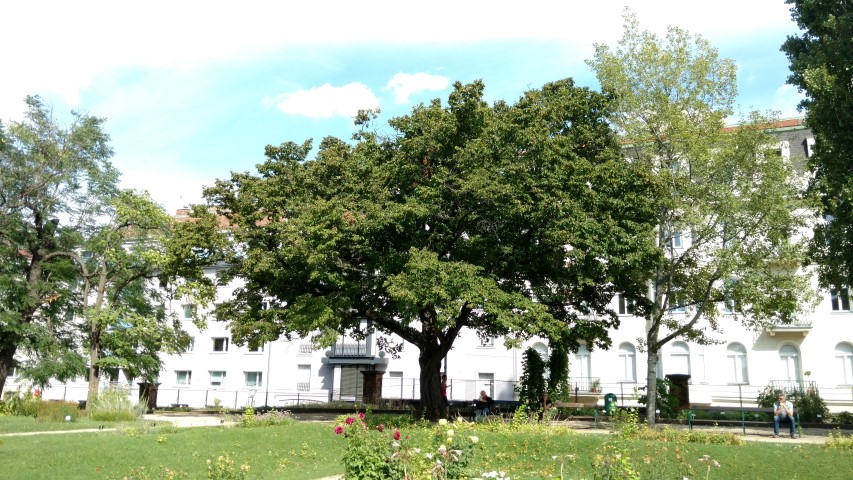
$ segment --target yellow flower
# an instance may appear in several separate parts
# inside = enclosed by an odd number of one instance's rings
[[[452,437],[455,433],[453,429],[449,429],[447,432],[447,435],[450,437]]]
[[[445,419],[440,419],[438,423],[440,424],[438,425],[442,425],[442,426],[447,424],[447,420]]]
[[[472,444],[476,444],[479,442],[479,438],[476,436],[470,436],[469,439],[470,440]]]

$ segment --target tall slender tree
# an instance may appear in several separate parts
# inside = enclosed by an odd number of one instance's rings
[[[366,318],[371,328],[399,337],[419,350],[421,400],[426,416],[436,419],[444,410],[439,391],[439,366],[463,328],[487,335],[506,335],[515,342],[533,333],[549,336],[570,332],[570,343],[584,340],[596,345],[608,346],[607,329],[618,321],[606,307],[615,289],[637,290],[642,285],[635,272],[647,270],[656,251],[647,247],[654,211],[649,208],[654,189],[646,174],[624,159],[607,121],[611,99],[563,80],[528,92],[514,105],[483,102],[483,83],[456,84],[446,107],[438,99],[390,122],[397,135],[385,138],[368,130],[369,113],[358,116],[364,127],[353,146],[333,137],[322,140],[315,160],[306,159],[312,143],[269,146],[257,174],[236,173],[204,192],[207,198],[231,223],[237,250],[225,279],[244,279],[234,298],[216,308],[216,318],[229,322],[235,343],[268,341],[296,333],[324,347],[346,332],[357,332]]]
[[[802,34],[789,36],[782,48],[789,58],[791,72],[788,81],[805,93],[806,97],[800,104],[800,108],[805,110],[807,124],[811,129],[815,139],[814,151],[808,162],[814,177],[810,187],[820,200],[823,214],[832,221],[816,223],[811,252],[818,266],[822,285],[845,289],[853,284],[853,178],[850,174],[853,169],[853,2],[846,0],[785,0],[791,6],[792,18],[802,30]]]
[[[662,347],[677,338],[703,343],[714,341],[708,334],[719,330],[718,318],[727,307],[749,325],[794,321],[799,311],[808,308],[809,279],[797,269],[804,261],[803,243],[794,236],[805,223],[806,204],[802,200],[803,174],[778,153],[777,143],[766,131],[773,121],[754,112],[735,129],[724,129],[724,120],[732,115],[736,89],[736,68],[733,61],[722,58],[706,40],[675,27],[669,27],[665,39],[639,28],[635,15],[626,10],[624,35],[615,47],[596,45],[594,58],[589,61],[606,93],[616,96],[618,106],[610,118],[622,136],[624,152],[631,162],[657,178],[662,190],[656,202],[656,243],[662,259],[650,272],[650,286],[634,311],[646,319],[646,336],[639,341],[647,352],[646,391],[655,393],[658,361]],[[650,425],[655,422],[655,395],[648,395],[647,418]]]

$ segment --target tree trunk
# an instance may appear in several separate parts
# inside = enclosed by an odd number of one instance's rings
[[[420,376],[420,388],[421,412],[424,418],[434,421],[445,417],[446,413],[446,407],[443,399],[441,395],[440,380],[441,362],[444,356],[442,349],[436,348],[421,348],[419,356]]]
[[[655,342],[649,342],[648,349],[647,372],[646,383],[647,381],[647,399],[646,408],[647,406],[646,416],[647,422],[649,427],[654,427],[656,418],[657,372],[657,361],[659,353],[656,345],[657,337],[655,333]],[[651,334],[649,339],[651,340]]]
[[[13,367],[14,357],[17,349],[17,345],[9,345],[0,350],[0,398],[2,398],[2,394],[8,374]]]
[[[97,395],[99,389],[100,373],[100,368],[97,363],[100,357],[100,324],[93,324],[90,328],[89,370],[88,375],[88,391],[87,400],[90,405]]]

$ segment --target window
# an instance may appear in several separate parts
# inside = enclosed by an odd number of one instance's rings
[[[254,346],[249,345],[247,348],[249,353],[262,353],[264,350],[264,346],[265,345],[262,344]]]
[[[636,382],[636,348],[631,344],[626,342],[621,344],[619,348],[620,367],[621,381],[626,382]]]
[[[668,227],[665,232],[665,244],[667,248],[682,248],[682,232],[679,230],[672,230]]]
[[[297,386],[297,391],[310,391],[311,365],[298,365]]]
[[[17,368],[13,366],[8,370],[7,377],[9,378],[13,378],[17,376],[16,369]]]
[[[670,349],[668,368],[669,374],[690,374],[690,355],[689,348],[685,342],[674,342]]]
[[[747,353],[745,347],[739,343],[731,343],[727,348],[727,359],[729,374],[729,383],[738,384],[748,384]]]
[[[479,346],[482,347],[494,347],[495,343],[495,339],[494,337],[490,337],[486,336],[488,337],[480,337],[479,340]]]
[[[258,387],[262,386],[262,372],[245,372],[245,386],[250,387]]]
[[[675,291],[668,294],[668,299],[670,306],[670,313],[685,313],[687,312],[685,295],[679,291]]]
[[[490,397],[494,398],[494,373],[478,373],[478,388],[476,392],[476,396],[479,397],[479,390],[485,390]],[[449,396],[453,393],[452,392],[447,395]]]
[[[634,308],[633,301],[626,297],[624,294],[620,293],[618,296],[618,311],[619,315],[634,315]]]
[[[176,376],[175,385],[190,385],[191,383],[192,371],[176,371]]]
[[[183,306],[182,304],[183,314],[183,318],[186,319],[192,319],[196,311],[196,306],[192,304],[184,304]]]
[[[297,352],[301,355],[308,355],[312,354],[313,350],[313,348],[311,344],[300,344],[299,347],[299,352]]]
[[[726,314],[730,314],[738,312],[739,308],[735,300],[735,289],[737,285],[737,279],[729,279],[725,281],[722,291],[723,299],[722,313]]]
[[[830,290],[832,309],[834,311],[850,311],[849,289],[846,286],[838,289],[834,288]]]
[[[194,344],[195,338],[191,337],[189,340],[188,344],[184,351],[184,353],[190,353],[194,351]]]
[[[573,363],[574,371],[578,372],[579,376],[588,378],[591,377],[591,368],[590,353],[586,346],[582,344],[574,355],[574,361]]]
[[[853,347],[850,343],[842,342],[837,345],[835,349],[835,354],[839,367],[838,374],[839,372],[838,378],[841,382],[842,385],[853,385]]]
[[[785,345],[780,348],[779,353],[781,363],[781,367],[778,373],[785,376],[779,380],[799,381],[801,377],[799,354],[797,348],[792,345]]]
[[[213,352],[228,352],[229,340],[227,337],[217,337],[213,339]]]
[[[226,376],[226,371],[210,371],[210,386],[221,386],[224,384]]]

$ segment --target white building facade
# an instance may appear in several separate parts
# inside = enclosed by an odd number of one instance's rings
[[[278,340],[253,350],[232,344],[227,324],[212,321],[201,331],[190,320],[192,306],[175,303],[170,307],[184,318],[184,326],[193,338],[193,347],[181,355],[167,355],[158,382],[157,407],[175,406],[240,408],[246,405],[283,406],[334,401],[361,401],[363,393],[362,370],[383,370],[381,396],[385,401],[418,399],[419,395],[418,351],[414,345],[405,344],[397,359],[378,350],[377,333],[361,341],[343,339],[332,348],[314,350],[308,339]],[[696,403],[723,406],[754,406],[758,393],[768,387],[787,389],[817,388],[831,411],[853,411],[853,319],[848,288],[820,291],[821,301],[812,311],[792,323],[756,331],[743,326],[734,312],[720,318],[721,333],[714,337],[719,343],[705,346],[677,340],[664,346],[657,368],[659,378],[669,374],[690,374],[690,401]],[[646,358],[638,340],[645,337],[645,320],[632,314],[630,303],[617,294],[610,305],[620,316],[621,326],[611,331],[612,346],[607,350],[582,348],[569,356],[570,383],[576,395],[595,398],[614,392],[620,405],[635,405],[637,388],[645,385]],[[549,353],[546,339],[529,340],[520,348],[505,348],[502,338],[481,340],[473,331],[463,331],[442,365],[449,378],[448,397],[454,401],[469,401],[484,390],[497,400],[514,400],[524,348],[532,347],[545,357]],[[776,131],[782,155],[802,163],[809,154],[814,143],[810,132],[797,120],[786,122]],[[84,400],[87,392],[85,378],[73,382],[53,384],[42,393],[46,399]],[[14,375],[7,380],[6,391],[30,387]],[[129,387],[132,396],[138,390],[133,380],[121,376],[111,379]],[[229,299],[235,286],[219,288],[217,302]],[[690,315],[688,310],[671,312],[675,315]]]

